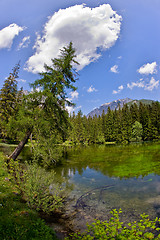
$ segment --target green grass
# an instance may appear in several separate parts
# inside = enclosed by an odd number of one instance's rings
[[[53,230],[48,227],[43,220],[38,217],[38,213],[36,211],[29,209],[27,205],[22,200],[13,183],[9,180],[9,176],[6,167],[5,167],[3,154],[0,151],[0,239],[3,240],[31,240],[29,239],[36,240],[53,240],[57,239],[54,234]]]

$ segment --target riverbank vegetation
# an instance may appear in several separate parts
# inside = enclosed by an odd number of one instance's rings
[[[41,239],[42,240],[56,240],[55,234],[52,229],[47,226],[43,220],[39,217],[38,212],[28,207],[25,201],[22,201],[21,197],[20,192],[15,185],[11,180],[6,166],[2,152],[0,152],[0,183],[1,181],[0,188],[0,239],[11,240],[11,239],[22,240],[26,240],[30,239],[35,240]]]
[[[124,224],[120,219],[120,214],[122,213],[121,208],[118,212],[115,208],[111,212],[112,216],[109,221],[102,221],[98,220],[91,224],[87,226],[87,230],[83,233],[82,234],[78,233],[71,235],[71,238],[66,238],[66,240],[71,240],[69,239],[75,240],[79,239],[80,240],[99,240],[97,239],[109,240],[113,239],[114,240],[137,240],[144,239],[146,240],[153,239],[157,240],[160,239],[160,234],[158,234],[160,228],[156,226],[159,221],[160,223],[160,219],[156,218],[155,220],[149,220],[148,215],[144,214],[141,215],[141,219],[138,221],[131,222],[125,225]]]

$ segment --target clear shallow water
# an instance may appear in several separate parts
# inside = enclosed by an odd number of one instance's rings
[[[74,199],[70,205],[70,209],[76,208],[79,214],[76,215],[77,220],[77,224],[91,221],[95,218],[106,219],[109,215],[110,210],[114,208],[118,209],[122,207],[123,213],[122,217],[124,221],[127,219],[133,220],[137,219],[140,214],[144,212],[150,215],[150,217],[160,216],[160,144],[156,143],[153,144],[149,143],[138,144],[123,146],[96,146],[78,147],[71,149],[66,149],[66,157],[62,160],[61,165],[55,168],[57,176],[67,179],[72,186],[72,190],[69,196]]]

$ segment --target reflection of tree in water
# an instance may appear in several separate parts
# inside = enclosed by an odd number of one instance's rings
[[[160,156],[160,145],[153,143],[155,144],[133,144],[125,146],[107,146],[103,145],[97,146],[77,147],[69,149],[66,149],[66,156],[62,161],[62,165],[66,171],[66,176],[69,169],[74,173],[77,171],[81,176],[84,171],[87,167],[94,170],[99,171],[103,174],[110,177],[114,177],[125,178],[125,179],[130,178],[142,176],[146,176],[150,173],[160,174],[160,166],[159,162]]]

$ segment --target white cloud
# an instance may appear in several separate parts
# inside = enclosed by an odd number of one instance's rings
[[[158,88],[159,84],[159,80],[156,81],[153,77],[152,77],[150,81],[145,81],[144,79],[140,79],[140,80],[136,82],[132,82],[130,85],[128,82],[127,87],[130,88],[131,90],[135,87],[142,88],[145,90],[151,91],[156,88]]]
[[[118,73],[118,65],[113,65],[115,66],[111,67],[110,71],[114,73]]]
[[[146,75],[153,74],[157,73],[157,68],[156,70],[157,66],[157,63],[155,62],[151,62],[153,63],[149,63],[145,64],[137,70],[140,74],[145,74]]]
[[[72,100],[77,99],[78,99],[79,93],[77,91],[73,91],[68,94],[72,97],[66,99],[69,101],[72,102]]]
[[[118,59],[122,59],[122,56],[119,56]]]
[[[73,112],[74,111],[74,107],[72,106],[67,106],[65,107],[69,114]]]
[[[145,87],[145,83],[143,79],[139,79],[141,80],[135,82],[131,82],[131,84],[129,83],[128,82],[127,87],[131,89],[131,91],[134,87],[143,88]]]
[[[26,80],[22,79],[18,79],[17,81],[19,82],[26,83]]]
[[[19,35],[19,33],[25,29],[25,27],[21,27],[14,23],[6,27],[1,30],[0,31],[0,49],[5,48],[11,48],[14,38]]]
[[[159,80],[156,81],[156,80],[152,77],[148,84],[147,83],[144,89],[147,90],[152,91],[155,87],[157,89],[159,85]]]
[[[70,93],[72,99],[78,99],[79,93],[76,91],[74,91]]]
[[[124,88],[122,84],[121,86],[119,86],[117,91],[115,90],[113,90],[112,94],[117,94],[121,92]]]
[[[70,106],[66,106],[66,110],[67,110],[69,114],[74,113],[72,112],[82,108],[82,106],[79,106],[75,108],[76,107]]]
[[[76,91],[72,92],[71,92],[68,94],[72,97],[68,98],[66,99],[71,102],[73,99],[78,99],[79,93]]]
[[[114,45],[119,36],[121,24],[122,17],[118,15],[115,11],[114,12],[109,4],[103,4],[98,7],[92,8],[87,7],[83,4],[84,5],[76,5],[65,9],[61,9],[50,17],[48,21],[44,27],[43,36],[38,35],[34,48],[36,53],[28,59],[26,66],[26,70],[35,73],[43,71],[44,63],[50,65],[53,58],[57,57],[59,53],[59,49],[61,49],[72,41],[74,46],[76,49],[77,60],[80,64],[77,69],[80,70],[92,62],[98,59],[101,55],[97,49],[104,50],[109,48]]]
[[[91,85],[87,91],[88,92],[90,92],[88,93],[99,91],[96,89]]]
[[[23,48],[27,48],[30,43],[30,36],[25,36],[27,37],[24,37],[18,47],[18,51],[19,50]]]

